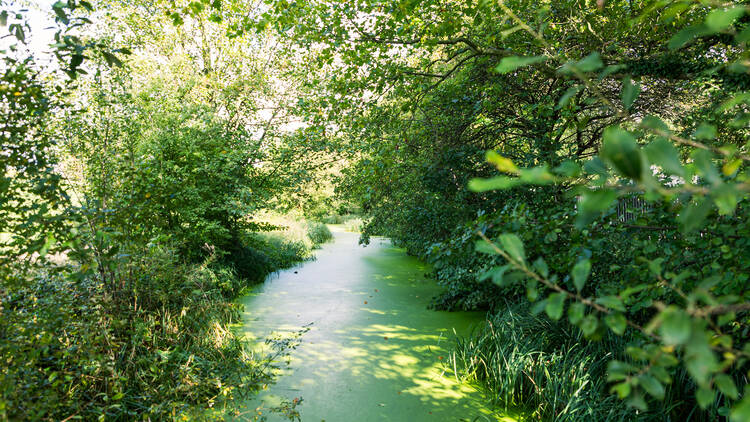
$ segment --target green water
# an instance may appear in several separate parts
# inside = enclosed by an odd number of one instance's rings
[[[262,340],[275,333],[292,333],[309,324],[309,331],[303,334],[299,346],[290,352],[289,363],[278,374],[277,381],[248,404],[250,409],[259,408],[271,421],[284,419],[268,412],[268,408],[278,405],[282,399],[304,398],[302,404],[297,407],[304,422],[387,421],[460,421],[513,420],[495,415],[480,392],[468,385],[460,384],[445,367],[454,331],[466,334],[483,319],[480,313],[439,312],[426,309],[430,299],[441,290],[436,284],[425,279],[424,265],[395,248],[385,239],[374,239],[367,248],[357,245],[358,235],[334,227],[334,240],[316,253],[317,259],[272,277],[241,301],[245,305],[244,328],[247,336],[262,345]],[[246,416],[253,417],[252,410]]]

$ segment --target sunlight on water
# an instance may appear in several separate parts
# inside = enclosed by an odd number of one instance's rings
[[[424,277],[427,267],[381,239],[373,239],[373,243],[365,249],[357,244],[357,235],[335,230],[335,241],[318,251],[316,260],[271,278],[241,301],[245,306],[245,332],[250,339],[262,340],[274,334],[294,333],[310,323],[310,330],[302,335],[300,345],[291,352],[288,368],[283,361],[276,382],[247,404],[250,409],[260,408],[270,420],[283,420],[279,415],[269,415],[264,409],[278,405],[282,400],[305,399],[298,408],[304,421],[326,422],[353,421],[512,421],[516,419],[494,413],[483,395],[471,386],[459,383],[447,366],[453,333],[467,333],[483,318],[481,313],[454,313],[430,311],[426,308],[430,300],[440,289]],[[267,351],[268,346],[258,342],[257,349]]]

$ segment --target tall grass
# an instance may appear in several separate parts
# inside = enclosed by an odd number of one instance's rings
[[[515,307],[502,311],[488,321],[485,327],[470,337],[459,340],[450,362],[457,370],[457,375],[466,380],[478,382],[485,386],[492,396],[496,404],[508,410],[521,411],[532,419],[561,421],[617,421],[644,420],[642,415],[638,415],[623,402],[608,393],[606,381],[606,364],[612,357],[610,350],[622,350],[624,345],[616,338],[596,343],[586,341],[572,328],[562,324],[555,323],[544,317],[532,315],[523,308]]]

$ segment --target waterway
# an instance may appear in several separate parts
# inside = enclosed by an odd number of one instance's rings
[[[478,389],[457,380],[447,362],[454,335],[464,335],[481,322],[484,314],[464,312],[442,312],[427,309],[430,299],[440,292],[440,286],[425,278],[426,266],[383,238],[373,238],[369,246],[358,245],[358,235],[333,226],[334,239],[316,252],[316,259],[272,276],[240,301],[244,306],[244,329],[247,337],[256,344],[261,353],[270,346],[263,341],[271,336],[285,338],[300,332],[299,343],[281,362],[276,380],[249,403],[250,413],[259,412],[270,421],[289,420],[267,410],[285,401],[290,404],[302,399],[296,408],[303,422],[432,421],[486,421],[509,420],[494,413],[488,401]]]

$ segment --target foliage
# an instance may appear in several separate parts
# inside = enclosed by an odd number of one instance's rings
[[[58,62],[37,64],[25,44],[30,27],[14,4],[0,3],[0,23],[18,41],[3,53],[0,105],[6,117],[1,133],[3,174],[0,185],[0,321],[0,419],[222,419],[222,410],[268,381],[269,362],[247,353],[243,338],[230,328],[241,316],[233,300],[251,283],[260,282],[270,272],[310,257],[313,246],[331,237],[324,226],[311,224],[300,242],[279,234],[272,244],[254,245],[255,231],[270,229],[251,215],[302,177],[304,168],[288,163],[297,152],[283,144],[277,121],[256,118],[260,105],[248,102],[253,93],[267,93],[273,84],[269,80],[249,81],[241,77],[246,69],[226,68],[213,74],[193,64],[207,58],[192,56],[193,31],[154,33],[161,21],[123,20],[132,32],[114,26],[101,30],[80,12],[93,10],[90,2],[56,2],[51,9],[60,28],[51,47]],[[184,25],[211,25],[215,35],[227,28],[207,8],[199,7],[176,14]],[[116,50],[111,47],[147,31],[162,48],[155,54],[140,49],[137,41]],[[110,3],[97,15],[102,22],[150,5]],[[245,39],[230,41],[225,32],[221,38],[199,40],[206,43],[252,43]],[[266,129],[260,136],[253,128],[260,121]],[[248,60],[238,62],[252,66],[262,60]]]
[[[516,2],[345,2],[274,2],[269,14],[277,25],[302,46],[316,45],[331,77],[321,83],[320,116],[311,116],[309,124],[338,132],[340,145],[356,159],[339,188],[360,205],[367,222],[362,235],[385,234],[414,254],[432,259],[436,275],[449,289],[440,307],[489,307],[504,312],[498,297],[533,301],[533,311],[557,320],[564,318],[591,340],[626,334],[631,343],[607,369],[611,392],[626,400],[633,414],[663,404],[670,417],[749,419],[750,397],[747,393],[748,270],[747,181],[747,6],[742,2],[727,4],[685,1]],[[686,391],[672,397],[664,391],[686,374]],[[474,233],[479,234],[478,254],[473,254]]]
[[[314,245],[319,245],[331,240],[333,236],[329,228],[325,224],[317,222],[307,222],[307,236]]]
[[[163,246],[154,246],[144,255],[131,258],[124,266],[120,281],[132,294],[127,300],[112,301],[104,292],[102,284],[88,277],[78,280],[41,274],[29,285],[6,293],[1,311],[4,323],[0,332],[0,355],[6,363],[0,373],[3,417],[14,419],[63,419],[67,417],[125,419],[146,415],[158,419],[184,414],[196,416],[229,397],[246,395],[264,376],[260,362],[250,359],[240,338],[228,328],[239,319],[239,309],[225,298],[226,285],[235,282],[236,276],[229,270],[211,270],[208,265],[188,266],[179,264],[173,251]]]
[[[360,218],[350,218],[352,219],[348,219],[343,222],[344,228],[346,231],[353,232],[361,232],[362,228],[364,224],[363,220]]]

